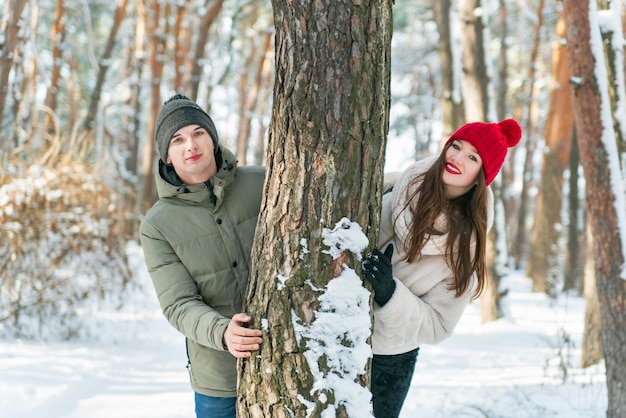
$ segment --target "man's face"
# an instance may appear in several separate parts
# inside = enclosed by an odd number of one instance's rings
[[[198,125],[188,125],[176,131],[170,140],[168,151],[167,162],[173,165],[176,172],[182,181],[187,184],[197,184],[205,182],[216,174],[217,170],[214,152],[214,146],[212,138],[207,130]]]

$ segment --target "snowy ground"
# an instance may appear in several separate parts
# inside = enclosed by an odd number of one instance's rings
[[[530,292],[530,281],[515,273],[503,281],[510,290],[505,300],[506,317],[493,323],[480,325],[478,305],[469,305],[454,336],[437,346],[422,346],[412,384],[401,418],[429,417],[525,417],[604,417],[607,404],[607,397],[603,366],[598,366],[583,370],[579,368],[584,302],[581,298],[563,296],[555,301]],[[123,313],[105,314],[94,320],[93,329],[100,337],[97,341],[60,343],[0,341],[0,418],[162,418],[193,417],[193,399],[187,376],[184,339],[162,318],[146,272],[138,262],[138,279],[146,291],[133,293]]]

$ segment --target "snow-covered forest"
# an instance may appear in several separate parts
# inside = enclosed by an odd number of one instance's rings
[[[384,167],[388,171],[400,170],[415,160],[438,152],[442,140],[465,121],[516,118],[524,130],[521,144],[511,152],[493,188],[497,199],[490,277],[494,287],[468,310],[455,336],[447,344],[423,350],[436,358],[420,360],[404,416],[457,416],[469,400],[461,396],[458,408],[442,406],[454,391],[429,387],[433,374],[454,388],[456,376],[435,371],[468,342],[468,333],[485,336],[485,345],[472,341],[473,355],[466,362],[479,361],[478,351],[490,356],[506,333],[505,324],[516,323],[515,336],[523,337],[522,323],[531,327],[537,345],[538,322],[527,323],[524,314],[541,321],[536,312],[568,316],[567,327],[548,318],[544,337],[561,350],[519,363],[521,368],[545,368],[533,376],[536,392],[562,384],[558,397],[577,396],[571,384],[592,385],[595,408],[576,408],[557,402],[544,403],[525,391],[532,406],[515,415],[513,401],[477,405],[485,416],[527,416],[532,415],[597,416],[598,412],[617,417],[626,412],[626,244],[626,66],[624,62],[626,15],[623,0],[568,0],[561,2],[502,0],[383,0],[358,3],[353,13],[389,6],[393,12],[389,121]],[[136,248],[138,223],[156,197],[153,180],[156,158],[153,123],[163,101],[177,91],[199,102],[215,120],[221,143],[236,154],[240,164],[265,164],[273,104],[276,24],[271,2],[252,0],[118,1],[90,0],[5,0],[0,11],[0,334],[1,368],[18,373],[0,376],[0,389],[10,388],[22,371],[14,365],[32,363],[38,352],[68,344],[89,350],[101,342],[109,344],[123,334],[124,347],[151,344],[135,327],[164,332],[163,341],[176,338],[165,330]],[[323,30],[324,15],[332,12],[332,2],[320,2],[310,13],[310,30]],[[188,389],[183,366],[174,391],[157,390],[178,401],[190,401],[177,393]],[[35,416],[42,410],[12,407],[10,416]],[[42,401],[35,382],[23,389]],[[458,359],[450,359],[457,374],[466,372]],[[58,408],[58,416],[82,416],[77,412]],[[495,375],[499,362],[484,363]],[[484,388],[491,383],[481,377],[476,384]],[[122,314],[124,326],[112,325]],[[163,349],[162,356],[181,356]],[[25,400],[17,389],[14,399]],[[50,372],[50,386],[58,385]]]

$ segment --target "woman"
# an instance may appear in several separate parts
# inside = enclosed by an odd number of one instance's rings
[[[493,221],[493,197],[489,186],[502,167],[508,148],[515,146],[521,140],[521,127],[512,118],[496,123],[475,122],[463,125],[448,140],[439,156],[417,161],[399,176],[391,191],[383,196],[381,223],[379,242],[385,251],[374,250],[363,263],[364,276],[372,285],[374,292],[374,326],[372,338],[373,357],[371,386],[375,418],[390,418],[398,416],[409,388],[420,345],[438,343],[451,335],[470,299],[478,297],[485,286],[486,272],[485,250],[488,231]]]

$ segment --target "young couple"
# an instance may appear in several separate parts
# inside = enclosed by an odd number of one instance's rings
[[[241,311],[246,291],[252,246],[263,186],[264,167],[238,167],[234,155],[220,144],[214,122],[203,109],[185,96],[175,95],[164,103],[156,122],[155,136],[160,159],[156,182],[159,198],[142,220],[139,231],[146,262],[165,317],[186,338],[191,385],[195,393],[195,408],[197,418],[234,418],[236,395],[236,358],[250,357],[262,344],[262,331],[246,327],[251,318]],[[374,289],[374,312],[372,380],[373,408],[375,418],[397,418],[408,391],[420,344],[436,344],[451,334],[470,298],[479,294],[485,284],[485,248],[488,230],[493,220],[493,199],[489,186],[502,167],[508,148],[515,146],[521,138],[521,129],[515,120],[508,119],[497,123],[474,122],[462,126],[449,138],[439,156],[417,161],[403,172],[391,174],[384,179],[394,187],[384,195],[378,249],[369,254],[363,264],[363,273]]]

